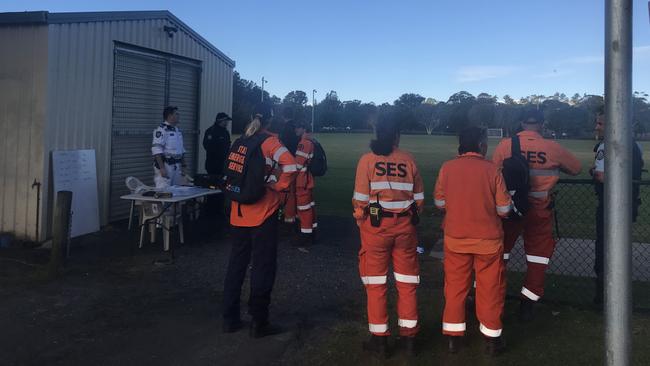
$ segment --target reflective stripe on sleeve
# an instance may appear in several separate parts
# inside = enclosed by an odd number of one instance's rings
[[[559,176],[559,169],[530,169],[529,171],[529,175],[532,176]]]
[[[508,205],[502,206],[496,206],[497,212],[501,214],[506,214],[511,210],[511,206],[509,203]]]
[[[279,160],[282,154],[288,151],[286,147],[281,147],[274,153],[273,158],[273,160],[279,163]]]
[[[313,229],[311,228],[301,228],[301,233],[308,234],[309,234],[313,233]]]
[[[417,325],[417,320],[399,319],[398,320],[398,325],[399,327],[408,328],[415,328]]]
[[[362,201],[366,202],[369,201],[369,195],[357,192],[354,192],[353,199],[357,200],[358,201]]]
[[[308,210],[312,208],[312,205],[310,204],[306,204],[308,205],[303,205],[297,206],[297,209],[303,211]]]
[[[506,260],[508,260],[510,256],[510,253],[504,253],[503,255],[503,259]]]
[[[386,284],[387,280],[387,276],[385,275],[383,276],[363,276],[361,277],[362,283],[365,285],[378,284]]]
[[[466,323],[449,323],[443,322],[442,324],[442,328],[444,331],[459,332],[464,332],[466,329]]]
[[[294,172],[297,171],[297,167],[295,164],[291,164],[289,165],[283,165],[282,167],[282,171],[286,173]]]
[[[410,207],[414,202],[413,200],[408,200],[406,201],[379,201],[379,203],[383,208],[390,209],[405,209]]]
[[[435,205],[438,207],[444,207],[446,203],[445,200],[441,200],[435,199],[434,202],[435,200]]]
[[[528,196],[535,198],[546,198],[548,195],[548,191],[539,191],[537,192],[529,192]]]
[[[396,281],[404,283],[411,283],[416,284],[420,282],[420,279],[418,275],[408,275],[402,274],[395,272],[394,274]]]
[[[308,154],[302,151],[296,151],[296,155],[299,156],[309,159],[313,157],[313,154]]]
[[[500,337],[502,332],[502,329],[495,330],[488,328],[481,323],[480,326],[480,330],[485,336],[494,338],[496,337]]]
[[[522,287],[521,292],[521,294],[533,301],[538,301],[540,298],[541,297],[535,294],[531,291],[524,287]]]
[[[414,199],[417,200],[424,200],[425,196],[424,198],[424,193],[422,192],[418,192],[420,193],[414,193]]]
[[[386,189],[406,191],[413,191],[413,183],[409,183],[391,182],[384,181],[382,182],[371,182],[369,187],[373,190],[379,190]]]
[[[545,257],[530,255],[526,255],[526,259],[528,262],[542,264],[548,265],[549,261],[549,258]]]
[[[384,333],[388,331],[388,325],[386,324],[375,324],[369,323],[369,331],[373,333]]]

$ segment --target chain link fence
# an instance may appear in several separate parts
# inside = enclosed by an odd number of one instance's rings
[[[547,270],[544,299],[548,301],[576,304],[592,304],[596,289],[596,278],[594,270],[595,252],[597,197],[591,180],[575,180],[560,180],[555,189],[556,195],[555,208],[556,218],[555,233],[557,244]],[[633,302],[635,310],[650,310],[650,181],[640,181],[640,196],[641,202],[637,219],[633,226],[633,242],[628,244],[632,246],[632,276]],[[509,295],[518,296],[526,269],[526,265],[522,239],[520,238],[511,253],[508,269]]]

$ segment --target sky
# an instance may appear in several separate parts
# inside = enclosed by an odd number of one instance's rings
[[[321,100],[329,90],[335,90],[341,100],[359,99],[364,102],[390,103],[407,91],[444,101],[453,93],[464,90],[476,95],[483,92],[502,97],[507,94],[516,99],[533,94],[604,94],[604,0],[471,0],[404,0],[400,1],[368,0],[287,1],[255,0],[204,1],[96,0],[4,0],[0,6],[0,11],[22,11],[45,10],[52,12],[138,10],[168,10],[237,62],[236,69],[242,77],[260,83],[263,76],[268,82],[265,89],[281,98],[293,90],[303,90],[310,96],[313,89],[317,90],[316,99]],[[633,0],[634,90],[650,93],[650,24],[647,0]]]

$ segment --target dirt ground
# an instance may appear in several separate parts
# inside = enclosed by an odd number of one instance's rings
[[[208,234],[215,226],[210,222],[186,227],[188,243],[175,250],[175,262],[171,265],[154,265],[156,259],[166,258],[161,243],[147,245],[142,249],[135,248],[137,235],[118,225],[75,240],[64,273],[52,281],[44,275],[49,254],[46,249],[0,249],[0,365],[362,365],[382,365],[361,351],[361,343],[368,335],[365,317],[365,294],[357,271],[358,232],[351,218],[323,217],[319,220],[319,242],[306,254],[292,246],[295,236],[287,227],[281,230],[276,283],[272,298],[271,320],[285,327],[287,332],[274,336],[255,340],[250,339],[246,328],[234,334],[221,334],[221,303],[223,280],[230,248],[228,234]],[[476,319],[468,314],[469,347],[460,355],[448,355],[440,330],[443,285],[440,261],[428,255],[420,255],[421,282],[418,292],[421,331],[418,337],[420,355],[413,361],[396,351],[386,365],[434,364],[449,365],[520,365],[524,361],[531,365],[590,365],[603,363],[602,315],[597,311],[564,305],[539,304],[535,322],[520,325],[515,319],[517,300],[506,302],[504,332],[509,351],[497,360],[486,359]],[[634,317],[634,364],[650,364],[647,340],[650,335],[650,316],[639,314]],[[391,283],[389,301],[391,329],[396,330],[394,287]],[[243,298],[244,311],[248,288],[245,284]]]
[[[352,220],[330,217],[320,219],[320,233],[328,235],[307,253],[300,252],[291,245],[293,234],[288,230],[281,230],[278,273],[272,300],[271,320],[287,327],[288,333],[252,341],[246,329],[234,334],[221,334],[221,308],[222,286],[229,249],[228,235],[190,235],[189,242],[175,251],[175,264],[162,266],[152,264],[155,259],[164,258],[160,243],[133,250],[136,234],[118,226],[75,240],[64,274],[56,280],[47,280],[42,274],[49,254],[43,250],[0,250],[0,364],[15,365],[134,365],[138,364],[181,365],[235,364],[240,365],[301,364],[300,353],[306,341],[313,346],[327,337],[328,331],[346,321],[362,324],[364,295],[357,271],[358,234]],[[206,226],[194,226],[185,232],[206,232]],[[245,285],[244,304],[247,296]]]

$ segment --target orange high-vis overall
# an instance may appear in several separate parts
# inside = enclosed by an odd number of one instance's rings
[[[535,131],[523,131],[518,134],[520,141],[521,151],[528,161],[530,172],[529,211],[522,220],[506,220],[503,225],[505,234],[504,243],[504,259],[508,261],[510,253],[522,231],[526,256],[527,266],[526,276],[521,291],[522,296],[533,301],[537,301],[544,295],[544,286],[545,272],[554,251],[556,242],[553,236],[553,219],[551,191],[559,179],[560,172],[572,175],[578,175],[581,169],[581,165],[578,159],[566,149],[556,142],[545,139]],[[494,163],[501,167],[504,160],[511,156],[511,139],[503,139],[496,148],[493,157]]]
[[[231,225],[241,227],[253,227],[261,225],[269,216],[275,213],[279,209],[281,202],[281,192],[287,189],[294,180],[297,173],[297,166],[294,158],[288,150],[282,144],[277,137],[272,135],[264,141],[261,146],[262,152],[266,160],[267,173],[269,176],[265,195],[257,202],[250,204],[243,204],[233,201],[231,204],[231,215],[230,219]],[[276,168],[272,169],[275,164]]]
[[[442,328],[443,334],[457,336],[463,335],[466,330],[465,300],[472,285],[472,270],[476,274],[476,310],[481,332],[488,337],[500,337],[502,330],[502,323],[501,319],[505,297],[502,254],[503,250],[503,236],[501,217],[507,216],[511,209],[511,199],[502,176],[497,166],[478,153],[466,153],[453,160],[444,163],[439,172],[435,188],[434,198],[436,207],[445,211],[444,226],[444,265],[445,283],[444,287],[445,301]]]
[[[417,235],[415,227],[411,221],[412,209],[421,212],[424,202],[423,183],[413,158],[409,153],[396,149],[390,155],[384,156],[368,153],[362,156],[357,167],[353,198],[354,216],[360,228],[361,246],[359,253],[359,269],[362,282],[366,289],[369,330],[372,334],[382,336],[389,335],[386,302],[388,268],[392,260],[395,281],[398,294],[397,306],[399,333],[403,336],[414,336],[419,331],[416,292],[419,281],[419,266],[417,256]],[[368,206],[372,202],[379,202],[384,212],[379,228],[372,226],[367,210]]]
[[[295,158],[298,170],[298,174],[296,179],[295,188],[296,201],[298,216],[300,223],[301,233],[310,235],[317,226],[315,210],[315,202],[313,196],[314,182],[314,178],[308,169],[310,163],[314,153],[314,143],[308,138],[307,134],[304,133],[298,145]]]

